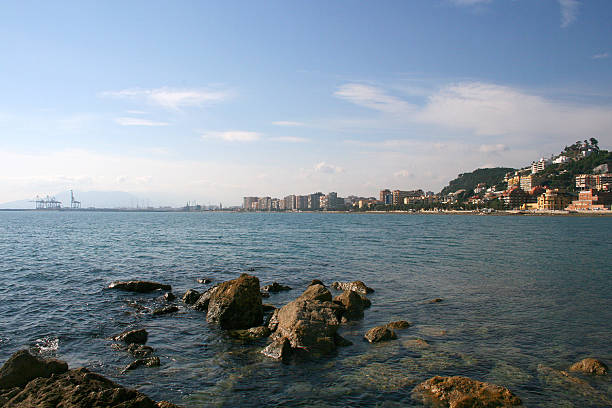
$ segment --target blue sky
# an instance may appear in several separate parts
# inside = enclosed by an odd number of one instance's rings
[[[209,203],[239,204],[243,195],[281,196],[319,191],[372,196],[381,188],[439,190],[459,173],[485,166],[522,166],[578,140],[596,136],[604,149],[612,146],[612,2],[606,0],[418,0],[369,2],[342,1],[122,2],[3,2],[0,25],[0,203],[72,189],[80,191],[129,191],[156,204],[181,204],[188,200]]]

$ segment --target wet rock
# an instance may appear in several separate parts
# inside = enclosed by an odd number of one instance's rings
[[[255,268],[254,267],[251,267],[247,268],[247,271],[250,272],[254,272],[255,270]]]
[[[174,305],[170,305],[164,307],[153,310],[152,314],[156,316],[168,314],[177,312],[179,310],[178,306]]]
[[[391,322],[387,324],[387,327],[394,330],[399,330],[409,328],[411,324],[409,322],[402,320],[397,321]]]
[[[267,326],[271,332],[275,332],[277,328],[279,323],[278,318],[278,314],[280,309],[275,309],[277,310],[274,310],[268,322]]]
[[[342,314],[342,320],[357,320],[363,318],[364,314],[364,309],[370,306],[371,302],[363,295],[352,290],[350,291],[345,291],[340,295],[336,296],[334,299],[334,303],[338,303],[344,307],[344,310]]]
[[[9,408],[53,407],[88,408],[92,407],[131,408],[150,408],[171,407],[167,405],[159,405],[145,395],[135,390],[125,388],[97,374],[91,372],[84,368],[69,370],[65,362],[54,360],[42,360],[31,356],[27,358],[28,351],[21,351],[12,356],[0,370],[0,378],[10,368],[15,366],[15,358],[23,362],[28,360],[38,367],[46,366],[60,368],[50,373],[46,370],[35,372],[35,377],[24,383],[25,376],[34,373],[28,368],[28,364],[19,370],[20,386],[2,392],[0,398],[0,405]],[[32,358],[38,361],[33,362]]]
[[[320,285],[325,286],[323,282],[322,281],[318,279],[313,279],[315,280],[312,280],[310,284],[307,286]]]
[[[416,397],[428,404],[446,406],[452,408],[487,407],[505,407],[521,405],[521,400],[509,390],[504,387],[459,376],[449,377],[436,376],[416,386],[413,391]]]
[[[207,311],[211,296],[218,289],[218,285],[210,288],[202,294],[201,294],[197,300],[194,304],[194,308],[197,310],[203,311]]]
[[[441,298],[434,298],[436,299],[429,300],[428,303],[439,303],[443,301],[443,299]]]
[[[370,342],[370,343],[374,343],[392,340],[398,338],[395,332],[387,326],[384,326],[378,326],[371,329],[365,334],[364,338]]]
[[[145,344],[148,338],[148,332],[144,329],[133,330],[125,331],[114,337],[113,340],[122,341],[129,344],[134,343],[141,344]]]
[[[418,338],[414,338],[416,339],[409,339],[405,341],[402,343],[404,347],[411,349],[416,349],[416,350],[429,348],[431,346],[430,345],[426,340]]]
[[[220,284],[211,296],[208,306],[207,321],[217,323],[224,329],[240,329],[254,327],[262,324],[263,316],[262,303],[258,278],[243,273],[239,278],[229,281]]]
[[[168,302],[174,301],[176,298],[176,296],[171,292],[166,292],[164,295],[164,299]]]
[[[541,381],[546,384],[555,389],[565,389],[575,395],[582,395],[589,403],[589,405],[596,404],[600,404],[606,406],[612,406],[612,402],[608,396],[594,388],[585,381],[579,378],[574,377],[565,371],[557,370],[547,366],[539,364],[537,368],[538,375]]]
[[[150,367],[155,367],[160,366],[160,358],[155,356],[153,357],[142,358],[134,361],[125,367],[123,371],[121,372],[125,372],[127,371],[136,369],[143,366]]]
[[[262,352],[268,356],[278,355],[277,351],[286,349],[285,343],[288,341],[292,354],[299,354],[305,356],[318,356],[328,354],[336,349],[336,332],[339,326],[338,311],[343,308],[331,302],[331,292],[321,285],[314,285],[309,287],[300,297],[281,308],[272,316],[278,320],[277,329],[272,336],[272,343]]]
[[[353,342],[350,341],[344,338],[336,333],[334,336],[334,342],[336,346],[341,347],[345,347],[353,345]]]
[[[287,291],[292,290],[292,288],[288,286],[283,285],[276,282],[273,283],[265,286],[261,288],[262,291],[270,293],[275,293],[283,291]]]
[[[155,282],[134,280],[132,281],[116,281],[111,283],[108,288],[141,293],[146,293],[151,292],[157,290],[164,290],[171,291],[171,286]]]
[[[608,372],[608,368],[606,364],[597,359],[593,358],[586,358],[572,365],[568,370],[575,372],[581,372],[589,374],[600,375],[606,375]]]
[[[264,312],[266,312],[273,311],[277,309],[274,305],[268,304],[262,304],[262,308]]]
[[[365,295],[366,294],[374,292],[372,288],[367,287],[362,281],[355,281],[351,282],[333,282],[331,287],[337,290],[350,291],[351,290]]]
[[[263,291],[260,292],[262,298],[269,298],[270,296],[271,295],[267,292]]]
[[[227,333],[232,337],[244,340],[254,340],[269,336],[271,332],[267,326],[259,326],[248,329],[236,330],[232,330]]]
[[[154,352],[154,350],[151,346],[141,345],[133,343],[128,346],[126,350],[136,357],[146,357],[150,355]]]
[[[186,304],[191,305],[195,304],[202,294],[196,290],[192,289],[188,289],[185,293],[182,298],[182,301]]]
[[[160,408],[181,408],[181,407],[177,405],[167,401],[161,401],[157,403],[157,407]]]
[[[49,377],[53,374],[60,374],[67,371],[68,367],[65,362],[57,360],[44,360],[32,355],[26,350],[22,350],[13,354],[0,369],[0,389],[8,389],[16,387],[22,387],[34,378],[43,377]]]
[[[203,284],[208,284],[212,282],[212,280],[208,278],[198,278],[197,281],[198,283]]]
[[[290,343],[288,339],[280,339],[282,340],[272,342],[261,352],[265,355],[272,358],[281,360],[284,362],[288,361],[291,356],[292,352],[292,348]]]

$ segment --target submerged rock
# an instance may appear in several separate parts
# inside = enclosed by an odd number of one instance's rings
[[[409,322],[402,320],[398,320],[400,321],[396,321],[388,323],[386,326],[391,329],[395,330],[399,330],[409,328],[411,324]]]
[[[164,299],[168,302],[174,301],[176,298],[176,296],[171,292],[166,292],[164,295]]]
[[[283,291],[287,291],[292,290],[292,288],[288,286],[283,285],[276,282],[273,283],[265,286],[261,288],[262,291],[270,293],[275,293]]]
[[[360,281],[355,281],[351,282],[333,282],[331,287],[337,290],[350,291],[351,290],[365,295],[366,294],[374,292],[374,289],[366,286],[364,282]]]
[[[416,386],[413,391],[416,397],[427,403],[437,406],[441,404],[451,408],[488,407],[504,407],[521,405],[521,400],[509,390],[504,387],[459,376],[449,377],[436,376]]]
[[[65,362],[57,360],[44,360],[32,355],[26,350],[21,350],[11,356],[0,369],[0,389],[7,389],[15,387],[22,387],[34,378],[43,377],[49,377],[53,374],[60,374],[68,371],[68,366]]]
[[[153,357],[142,358],[134,361],[128,365],[124,368],[123,372],[136,369],[143,366],[150,367],[155,367],[160,366],[160,361],[159,357],[155,356]]]
[[[572,365],[568,370],[575,372],[581,372],[589,374],[600,375],[606,375],[608,372],[608,368],[606,364],[597,359],[593,358],[586,358]]]
[[[383,326],[378,326],[370,329],[363,337],[371,343],[375,343],[397,339],[397,334],[391,329],[387,325]]]
[[[212,280],[208,278],[198,278],[197,281],[198,283],[203,284],[208,284],[212,282]]]
[[[196,290],[192,289],[188,289],[185,293],[182,298],[182,301],[186,304],[191,305],[195,304],[202,294]]]
[[[363,294],[350,290],[352,291],[344,291],[342,294],[335,297],[333,302],[343,306],[344,310],[342,314],[342,320],[357,320],[363,318],[364,314],[364,309],[370,306],[371,302]]]
[[[114,337],[113,340],[122,341],[129,344],[134,343],[141,344],[145,344],[148,338],[148,332],[144,329],[133,330],[125,331]]]
[[[23,374],[34,372],[20,369],[21,380],[18,385],[7,392],[0,392],[0,405],[9,408],[53,407],[88,408],[92,407],[99,408],[105,407],[118,408],[176,408],[174,404],[164,402],[158,404],[147,396],[135,390],[122,387],[100,375],[91,372],[84,368],[69,370],[65,362],[54,360],[42,360],[30,355],[28,351],[24,350],[14,354],[3,366],[0,370],[0,379],[4,378],[4,374],[11,371],[16,361],[29,361],[38,366],[56,367],[61,368],[50,374],[44,371],[37,371],[25,384]]]
[[[254,340],[269,336],[271,332],[267,326],[259,326],[248,329],[232,330],[227,333],[232,337],[244,340]]]
[[[113,289],[117,289],[125,291],[129,291],[141,293],[146,293],[151,292],[157,290],[164,290],[171,291],[171,286],[155,282],[134,280],[132,281],[116,281],[111,283],[107,288]]]
[[[429,303],[438,303],[443,302],[443,299],[441,298],[434,298],[436,299],[432,299],[427,302]]]
[[[152,314],[158,316],[177,312],[179,310],[178,306],[174,305],[169,305],[171,306],[167,306],[153,310]]]
[[[128,346],[126,350],[136,357],[145,357],[150,355],[155,351],[152,347],[144,345],[141,345],[133,343]]]
[[[261,325],[263,318],[262,300],[260,292],[259,281],[258,277],[242,274],[239,278],[221,283],[211,295],[208,306],[207,321],[217,323],[224,329],[243,329]]]

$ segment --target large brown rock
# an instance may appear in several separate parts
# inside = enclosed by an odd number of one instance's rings
[[[453,408],[482,408],[505,407],[516,406],[521,404],[521,400],[505,387],[482,382],[465,377],[456,376],[452,377],[435,376],[415,387],[414,392],[416,397],[431,405],[448,407]]]
[[[274,313],[276,329],[272,337],[272,343],[262,351],[269,357],[286,360],[289,354],[297,353],[304,356],[318,356],[328,354],[336,349],[337,330],[340,323],[338,317],[341,306],[331,302],[331,293],[324,286],[316,284],[310,287],[299,297]]]
[[[131,330],[125,331],[114,337],[113,339],[117,341],[123,341],[126,343],[130,344],[134,343],[139,344],[145,344],[148,338],[148,332],[144,329],[137,329],[135,330]]]
[[[108,288],[141,293],[146,293],[151,292],[157,290],[163,290],[170,291],[172,286],[155,282],[135,280],[131,281],[116,281],[111,283]]]
[[[229,281],[221,283],[210,297],[208,306],[207,319],[210,322],[218,323],[222,329],[244,329],[261,325],[263,320],[262,300],[258,278],[247,274],[242,274],[239,278]]]
[[[606,375],[608,372],[608,368],[606,364],[594,358],[586,358],[572,365],[568,370],[575,372],[581,372],[589,374],[602,375]]]
[[[374,343],[392,340],[397,338],[395,331],[386,325],[384,326],[378,326],[368,330],[364,336],[370,343]]]
[[[53,374],[60,374],[67,371],[68,367],[65,362],[57,360],[44,360],[32,355],[26,350],[21,350],[11,356],[0,369],[0,389],[9,389],[15,387],[22,387],[27,384],[30,380],[40,377],[49,377]]]
[[[363,294],[350,290],[352,291],[345,291],[334,298],[334,302],[343,306],[344,310],[342,316],[342,320],[357,320],[363,318],[364,314],[364,309],[370,306],[371,302]]]
[[[350,291],[355,291],[362,294],[366,295],[366,294],[374,292],[374,289],[367,286],[364,282],[360,281],[355,281],[351,282],[333,282],[332,287],[337,290]]]

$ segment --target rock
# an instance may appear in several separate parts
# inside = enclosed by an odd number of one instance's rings
[[[278,321],[278,314],[280,309],[275,309],[269,319],[267,326],[271,332],[272,332],[276,331],[279,322]]]
[[[334,336],[334,343],[339,347],[344,347],[349,346],[353,344],[352,342],[342,337],[336,333]]]
[[[68,367],[65,362],[57,360],[44,360],[32,355],[26,350],[22,350],[13,354],[0,369],[0,389],[8,389],[16,387],[22,387],[33,379],[40,377],[49,377],[53,374],[60,374],[67,371]]]
[[[409,339],[403,342],[403,346],[406,348],[413,349],[426,349],[430,347],[429,343],[426,340],[418,338],[414,338],[416,339]]]
[[[318,279],[313,279],[315,280],[312,280],[310,284],[307,286],[320,285],[325,286],[323,282],[322,281]]]
[[[366,333],[364,337],[371,343],[375,343],[384,341],[388,341],[393,339],[397,339],[397,336],[394,331],[385,325],[386,326],[378,326],[371,329]]]
[[[254,267],[251,267],[247,268],[247,271],[250,272],[254,272],[255,270],[255,268]]]
[[[145,344],[148,338],[148,332],[144,329],[138,329],[136,330],[125,331],[114,337],[113,340],[119,341],[123,341],[129,344],[134,343],[141,344]]]
[[[155,351],[152,347],[144,345],[141,345],[133,343],[128,346],[126,350],[136,357],[145,357],[150,355]]]
[[[287,291],[292,290],[292,288],[288,286],[283,285],[276,282],[273,283],[265,286],[261,288],[262,291],[270,293],[275,293],[283,291]]]
[[[166,292],[164,295],[164,299],[168,302],[170,302],[176,299],[176,296],[171,292]]]
[[[355,281],[351,282],[333,282],[331,287],[337,290],[350,291],[351,290],[365,295],[366,294],[374,292],[372,288],[367,287],[362,281]]]
[[[265,337],[269,336],[271,332],[269,328],[265,326],[259,326],[248,329],[236,330],[232,330],[227,333],[232,337],[244,340],[254,340]]]
[[[264,312],[266,312],[273,311],[277,309],[274,305],[268,304],[262,304],[262,308]]]
[[[342,318],[348,320],[357,320],[363,318],[364,314],[364,309],[370,306],[371,302],[365,296],[361,294],[351,290],[352,291],[345,291],[340,295],[336,296],[334,299],[334,303],[338,303],[344,307],[344,310],[342,314]]]
[[[406,328],[410,327],[411,324],[409,322],[402,320],[397,321],[391,322],[387,324],[387,327],[394,330],[406,329]]]
[[[197,281],[198,283],[203,284],[208,284],[212,282],[212,280],[207,278],[198,278]]]
[[[339,325],[338,313],[342,308],[331,301],[331,292],[321,285],[314,285],[309,287],[300,297],[274,312],[269,328],[272,324],[272,319],[278,320],[276,330],[272,336],[272,343],[262,352],[269,357],[286,359],[288,355],[298,354],[306,356],[316,356],[328,354],[336,349],[335,335]],[[288,342],[291,352],[286,351],[286,342]]]
[[[117,408],[176,408],[176,405],[159,405],[145,395],[135,390],[125,388],[97,374],[91,372],[84,368],[69,370],[66,362],[55,360],[43,360],[33,356],[24,350],[14,354],[0,369],[0,384],[4,385],[6,380],[17,381],[20,385],[0,393],[0,405],[7,408],[58,407],[85,408],[100,408],[104,407]],[[16,368],[18,372],[17,378],[12,374]]]
[[[427,303],[439,303],[443,301],[443,299],[441,298],[436,298],[431,300]]]
[[[594,358],[586,358],[572,365],[568,370],[575,372],[581,372],[589,374],[600,375],[606,375],[608,372],[608,368],[606,364]]]
[[[413,391],[417,397],[430,404],[445,406],[452,408],[489,407],[504,407],[521,405],[521,400],[505,387],[482,382],[465,377],[456,376],[452,377],[435,376],[415,387]]]
[[[262,298],[269,298],[270,296],[271,295],[267,292],[263,291],[260,292]]]
[[[186,304],[191,305],[195,304],[201,295],[201,293],[196,290],[192,289],[188,289],[185,293],[182,298],[182,301]]]
[[[262,352],[265,356],[281,360],[286,363],[290,357],[292,353],[291,345],[288,339],[281,339],[281,340],[273,342],[266,347]]]
[[[143,293],[151,292],[157,290],[165,290],[170,291],[172,286],[159,283],[147,281],[142,281],[134,280],[132,281],[116,281],[111,283],[108,288],[134,292]]]
[[[210,299],[212,295],[218,288],[218,286],[215,286],[210,288],[202,294],[201,294],[197,300],[194,305],[194,309],[202,311],[207,311]]]
[[[574,377],[567,372],[554,369],[545,365],[539,364],[537,370],[540,381],[555,389],[565,389],[575,395],[580,395],[586,398],[591,403],[588,405],[597,405],[612,406],[612,402],[606,394],[594,388],[587,382],[579,378]]]
[[[156,316],[168,314],[177,312],[179,310],[178,306],[174,305],[170,305],[164,307],[153,310],[152,314]]]
[[[150,367],[155,367],[160,366],[160,361],[159,357],[153,356],[155,357],[150,357],[139,359],[134,361],[124,368],[123,372],[125,372],[129,370],[133,370],[143,366]]]
[[[169,402],[167,401],[161,401],[157,403],[157,407],[160,408],[182,408],[177,405]]]
[[[217,323],[224,329],[243,329],[261,325],[263,320],[262,300],[259,287],[259,278],[252,276],[243,273],[239,278],[229,281],[220,284],[211,296],[208,306],[207,321]]]

